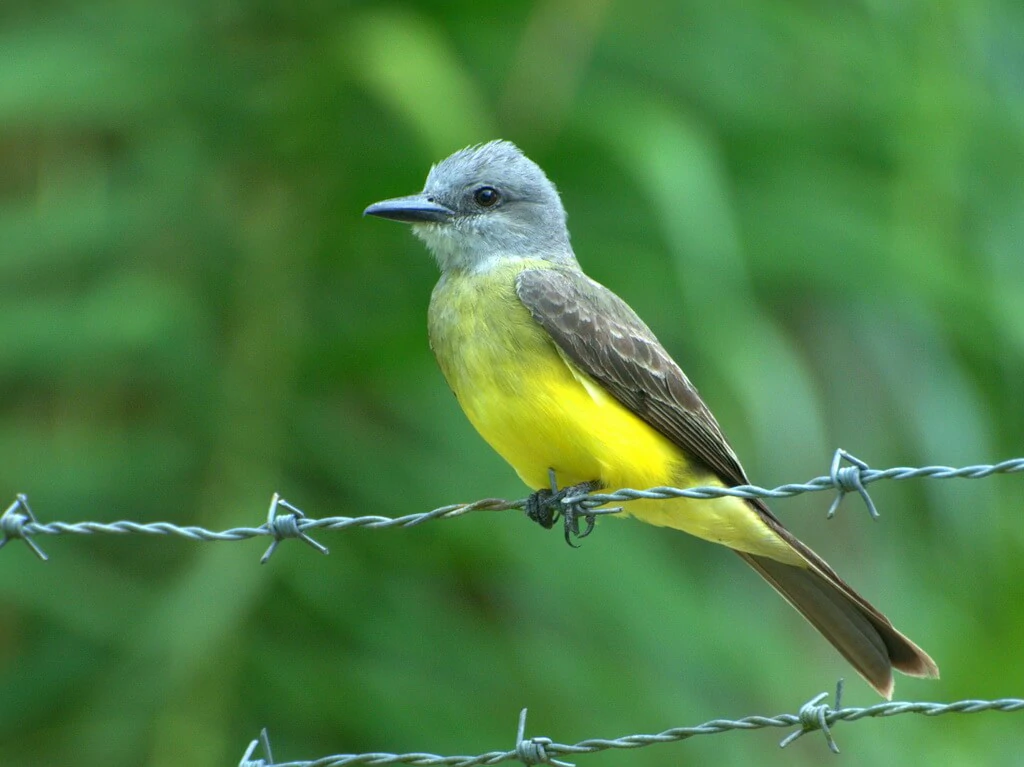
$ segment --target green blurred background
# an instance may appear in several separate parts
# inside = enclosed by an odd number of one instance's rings
[[[368,202],[419,190],[430,163],[467,144],[502,136],[515,141],[560,185],[581,263],[638,309],[700,387],[757,483],[771,486],[824,474],[838,445],[877,466],[984,463],[1024,454],[1024,6],[1014,0],[873,2],[544,0],[520,3],[364,3],[270,0],[6,0],[0,8],[0,456],[0,493],[27,492],[41,521],[164,520],[213,528],[260,524],[275,489],[313,516],[411,513],[487,496],[522,497],[525,488],[469,427],[436,369],[425,339],[425,310],[437,269],[405,227],[359,216]],[[879,700],[804,622],[726,550],[635,522],[605,521],[578,551],[511,511],[481,514],[406,530],[321,533],[329,558],[289,541],[261,568],[265,540],[220,545],[138,537],[42,538],[47,564],[16,542],[0,553],[0,737],[4,766],[236,765],[248,741],[267,725],[279,762],[361,751],[472,753],[512,747],[519,708],[529,706],[528,733],[563,741],[646,732],[723,717],[789,712],[845,675],[849,705]],[[777,513],[939,661],[942,681],[897,680],[897,700],[1024,696],[1023,478],[875,484],[882,522],[872,523],[855,496],[826,524],[827,493],[775,503]],[[906,717],[838,727],[846,764],[1021,764],[1022,713],[930,718]],[[817,764],[831,758],[817,735],[779,752],[777,730],[577,758],[585,765]]]

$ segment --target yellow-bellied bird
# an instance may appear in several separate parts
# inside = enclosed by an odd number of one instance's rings
[[[429,308],[429,341],[446,379],[473,426],[535,492],[531,499],[530,516],[550,527],[559,510],[565,515],[566,533],[579,534],[577,513],[558,502],[566,493],[545,490],[552,475],[570,491],[604,488],[748,484],[747,476],[716,421],[684,373],[634,311],[616,295],[584,274],[573,252],[560,195],[541,169],[510,142],[495,141],[461,150],[431,168],[422,193],[374,203],[364,213],[409,223],[436,258],[442,273]],[[883,697],[892,697],[892,667],[912,676],[938,677],[938,668],[931,658],[837,575],[828,564],[784,528],[762,500],[725,497],[714,499],[633,500],[624,504],[626,513],[650,524],[674,528],[733,549],[806,618]]]

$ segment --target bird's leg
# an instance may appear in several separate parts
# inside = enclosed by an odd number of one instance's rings
[[[601,484],[597,479],[558,489],[554,469],[549,469],[551,489],[542,489],[535,492],[527,498],[525,509],[528,518],[538,523],[546,529],[551,529],[560,516],[563,520],[565,541],[572,547],[578,547],[572,542],[571,537],[582,539],[591,533],[594,528],[597,514],[580,502],[562,503],[565,498],[589,493],[600,488]],[[586,528],[581,532],[579,521],[581,517],[586,520]]]

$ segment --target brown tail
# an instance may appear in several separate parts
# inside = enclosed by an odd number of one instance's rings
[[[939,677],[939,669],[927,653],[893,627],[888,619],[844,582],[821,558],[786,531],[785,538],[808,563],[807,568],[782,563],[768,558],[737,551],[739,555],[763,577],[813,625],[854,667],[874,689],[887,699],[891,699],[893,688],[892,667],[914,677]]]

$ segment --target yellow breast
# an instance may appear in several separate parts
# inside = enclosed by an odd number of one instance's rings
[[[600,386],[565,360],[514,293],[514,278],[522,269],[547,266],[544,262],[516,260],[485,273],[448,275],[435,288],[430,311],[430,341],[446,378],[473,425],[531,488],[548,487],[548,468],[555,469],[560,486],[598,479],[607,487],[644,487],[665,483],[679,472],[679,449],[608,395]]]

